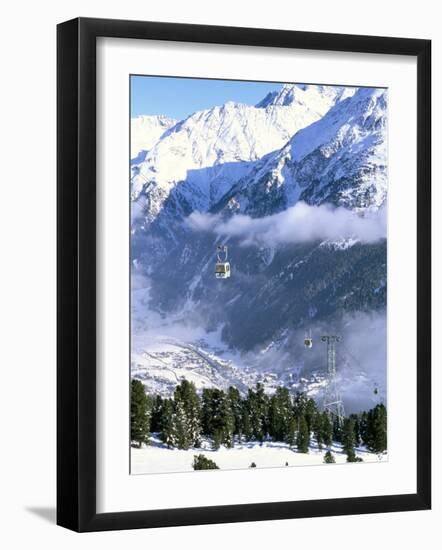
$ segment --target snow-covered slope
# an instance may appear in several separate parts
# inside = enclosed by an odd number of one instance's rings
[[[158,140],[164,133],[168,129],[175,125],[178,121],[162,115],[156,116],[141,115],[131,119],[131,158],[135,163],[144,160],[145,154]]]
[[[290,447],[285,443],[266,441],[264,443],[256,442],[238,443],[231,449],[221,446],[218,450],[214,450],[208,442],[203,442],[201,447],[188,450],[168,449],[156,436],[152,436],[149,445],[131,449],[131,474],[158,473],[193,472],[192,463],[194,456],[201,453],[215,462],[221,470],[250,469],[251,462],[255,462],[257,468],[267,468],[324,465],[324,455],[327,449],[320,450],[313,438],[308,453],[300,453],[295,449]],[[371,453],[362,447],[356,447],[356,454],[364,463],[389,461],[387,452],[381,454]],[[346,465],[346,455],[339,443],[333,443],[331,450],[337,464]]]
[[[387,152],[386,125],[387,111],[386,90],[361,88],[351,97],[339,102],[322,118],[296,134],[283,148],[268,156],[255,166],[252,173],[237,184],[223,200],[221,207],[255,216],[267,215],[286,208],[301,200],[316,206],[325,202],[358,210],[379,208],[385,202],[387,187]]]
[[[132,179],[132,199],[138,202],[137,212],[143,211],[143,225],[156,219],[166,202],[176,215],[186,216],[194,210],[207,211],[222,198],[239,179],[247,175],[262,157],[273,151],[280,149],[295,133],[319,119],[341,98],[352,94],[355,90],[335,87],[285,85],[281,90],[266,98],[256,106],[252,106],[231,102],[195,113],[166,132],[150,151]]]

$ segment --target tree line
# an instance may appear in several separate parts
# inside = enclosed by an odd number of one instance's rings
[[[232,386],[226,391],[215,388],[205,388],[199,396],[193,383],[184,379],[176,386],[173,397],[165,398],[159,395],[147,395],[140,381],[133,378],[131,396],[131,440],[134,445],[148,444],[150,433],[157,433],[164,444],[171,448],[187,449],[200,447],[203,438],[210,441],[215,450],[223,445],[231,449],[235,442],[255,441],[261,443],[267,440],[283,442],[303,453],[308,453],[311,440],[313,436],[319,449],[330,447],[333,441],[341,443],[349,462],[360,461],[355,452],[355,446],[364,445],[372,452],[380,453],[387,449],[387,412],[384,404],[379,404],[370,410],[346,416],[341,424],[326,411],[321,411],[314,400],[301,393],[292,396],[286,387],[280,386],[271,397],[265,393],[263,384],[259,383],[243,396],[237,388]],[[329,451],[324,458],[333,463],[333,457]]]

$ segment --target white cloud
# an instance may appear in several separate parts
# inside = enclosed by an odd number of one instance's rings
[[[207,214],[196,211],[189,215],[189,216],[186,220],[187,225],[193,229],[197,231],[215,231],[216,227],[221,221],[221,216],[217,214]]]
[[[342,207],[334,208],[328,205],[312,206],[300,202],[282,212],[262,218],[252,218],[246,215],[238,214],[225,221],[222,220],[220,215],[206,214],[195,212],[191,214],[187,220],[188,225],[196,231],[210,231],[222,237],[234,237],[240,239],[243,245],[272,246],[280,244],[299,243],[321,240],[335,240],[352,238],[367,243],[375,242],[386,237],[386,217],[384,207],[376,212],[369,212],[362,216]]]

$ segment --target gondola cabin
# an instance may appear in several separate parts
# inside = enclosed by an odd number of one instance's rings
[[[228,249],[227,245],[221,245],[217,247],[217,261],[215,265],[215,277],[221,279],[225,279],[230,277],[231,273],[230,264],[227,260],[228,260]]]
[[[215,266],[215,277],[217,278],[224,279],[229,278],[231,274],[230,267],[230,263],[228,262],[217,262]]]
[[[304,340],[304,344],[305,348],[309,348],[308,349],[312,348],[313,345],[312,338],[308,337],[307,336]]]

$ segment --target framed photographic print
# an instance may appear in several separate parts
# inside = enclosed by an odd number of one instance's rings
[[[90,531],[428,509],[431,504],[430,148],[430,41],[424,40],[81,18],[58,25],[58,524],[77,531]]]

